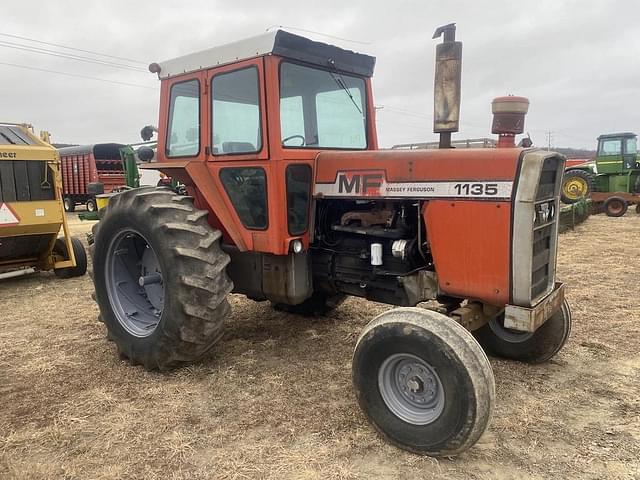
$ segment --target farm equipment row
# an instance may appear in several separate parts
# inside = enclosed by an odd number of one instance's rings
[[[562,202],[571,204],[590,197],[593,202],[602,203],[603,209],[608,216],[618,217],[625,214],[629,205],[636,204],[636,212],[640,214],[640,159],[637,148],[637,135],[629,132],[602,135],[598,137],[598,147],[595,159],[567,168],[564,175],[562,190]]]

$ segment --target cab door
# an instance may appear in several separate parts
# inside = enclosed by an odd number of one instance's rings
[[[623,152],[623,169],[628,170],[640,168],[637,161],[638,160],[637,153],[637,137],[629,137],[624,139]]]
[[[213,180],[222,196],[224,207],[234,219],[234,223],[240,226],[247,250],[269,253],[280,253],[277,247],[278,217],[275,213],[272,192],[275,188],[274,168],[270,160],[267,133],[263,58],[253,59],[207,70],[207,97],[208,123],[204,129],[208,134],[206,153],[207,165]]]
[[[598,155],[596,160],[598,173],[612,174],[613,173],[621,173],[623,169],[622,144],[622,138],[618,137],[619,138],[603,138],[599,140]]]

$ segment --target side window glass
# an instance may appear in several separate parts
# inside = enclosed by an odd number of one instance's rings
[[[166,146],[166,153],[168,157],[194,156],[198,154],[200,150],[200,133],[199,88],[199,83],[196,79],[188,81],[174,84],[171,88],[170,96],[168,128]]]
[[[635,138],[628,138],[626,139],[625,152],[627,154],[637,154],[637,139]]]
[[[212,142],[214,154],[252,153],[261,150],[262,144],[261,137],[258,83],[258,72],[256,68],[251,67],[240,70],[214,76],[212,82]]]
[[[289,165],[286,170],[287,205],[288,219],[288,227],[290,235],[299,235],[305,232],[308,228],[309,210],[309,205],[311,185],[311,169],[309,165]]]
[[[622,151],[621,139],[613,139],[611,140],[603,140],[601,144],[601,149],[600,154],[605,156],[610,155],[621,155]]]
[[[240,219],[245,227],[251,229],[266,229],[268,225],[267,194],[266,176],[263,168],[224,168],[220,170],[220,178],[229,197]]]

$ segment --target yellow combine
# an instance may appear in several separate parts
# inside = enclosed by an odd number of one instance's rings
[[[49,143],[49,135],[45,132],[41,133],[41,138],[34,134],[32,126],[25,124],[0,123],[0,279],[15,277],[41,270],[53,270],[58,277],[67,278],[83,275],[86,271],[87,262],[86,253],[82,244],[78,239],[70,237],[62,203],[62,187],[59,156],[56,149]],[[58,239],[61,228],[65,236]]]

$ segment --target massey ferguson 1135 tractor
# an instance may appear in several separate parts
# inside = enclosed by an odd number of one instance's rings
[[[373,319],[357,341],[353,358],[353,384],[360,407],[381,435],[400,448],[428,455],[456,455],[474,444],[489,424],[495,397],[494,376],[485,352],[527,362],[544,362],[556,354],[568,338],[571,320],[562,285],[555,279],[559,193],[565,158],[553,152],[515,148],[514,135],[522,132],[528,101],[518,96],[494,100],[494,132],[500,134],[499,149],[456,150],[447,147],[458,126],[462,43],[456,41],[454,24],[437,30],[445,41],[437,46],[434,124],[443,149],[428,151],[378,150],[371,82],[375,59],[280,30],[149,66],[161,79],[158,161],[152,166],[185,185],[189,196],[177,195],[169,189],[143,188],[115,195],[94,231],[94,281],[101,318],[122,356],[149,369],[168,369],[199,360],[220,340],[230,309],[227,297],[232,291],[295,312],[327,313],[349,295],[397,306]],[[431,310],[415,306],[430,299],[440,303]]]

